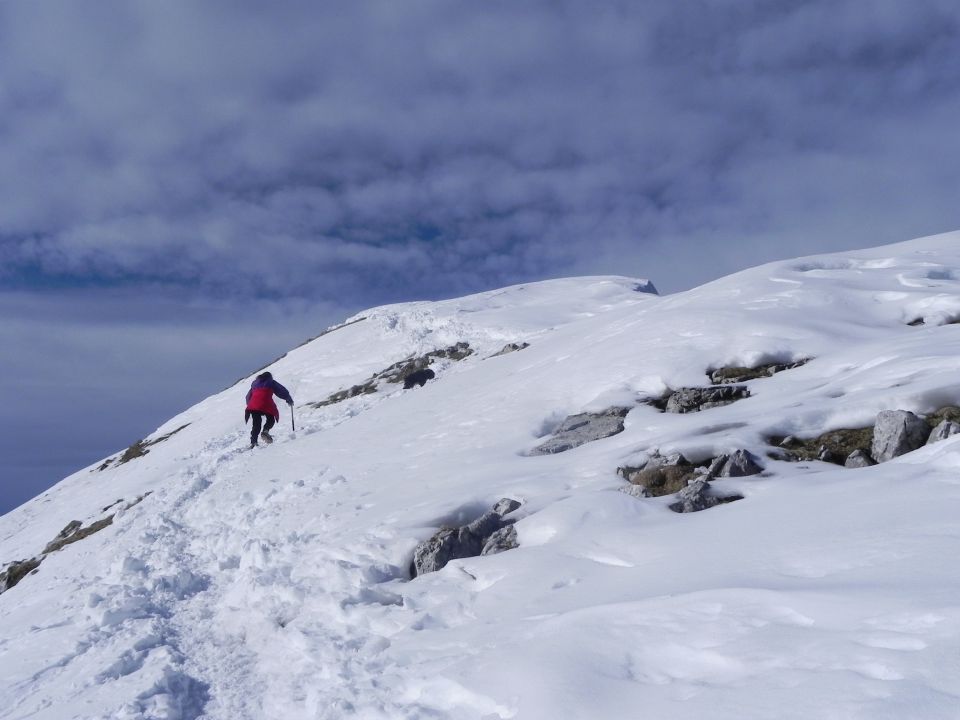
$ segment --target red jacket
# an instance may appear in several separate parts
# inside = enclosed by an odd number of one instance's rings
[[[274,380],[262,379],[258,378],[253,383],[247,395],[246,411],[255,411],[271,415],[279,421],[279,411],[273,399],[274,394],[289,402],[293,402],[286,388]]]

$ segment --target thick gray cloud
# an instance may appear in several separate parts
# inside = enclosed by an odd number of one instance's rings
[[[617,272],[648,276],[664,291],[677,290],[768,259],[891,242],[960,226],[955,190],[960,180],[956,119],[960,114],[960,10],[948,0],[744,0],[581,3],[564,1],[457,3],[433,0],[326,3],[63,1],[0,4],[0,283],[30,299],[16,313],[34,332],[63,325],[32,302],[43,292],[57,308],[83,291],[91,309],[74,327],[97,328],[103,313],[120,313],[132,329],[163,326],[142,302],[125,311],[111,310],[114,298],[143,287],[184,317],[203,304],[218,306],[200,334],[230,334],[271,302],[279,314],[261,332],[258,350],[237,340],[230,355],[252,363],[295,331],[310,336],[340,313],[380,302],[451,295],[553,275]],[[229,366],[214,347],[184,355],[213,376]],[[102,331],[134,358],[146,349],[109,325]],[[35,338],[15,350],[31,371]],[[73,346],[81,373],[91,361],[81,343]],[[114,368],[135,380],[137,364]]]

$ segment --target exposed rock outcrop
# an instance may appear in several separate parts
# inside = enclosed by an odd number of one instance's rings
[[[833,430],[811,439],[803,440],[790,436],[784,438],[772,436],[767,441],[783,449],[786,459],[793,460],[819,460],[854,468],[865,467],[889,460],[929,444],[960,433],[960,407],[946,406],[923,418],[906,410],[887,410],[879,413],[873,427]]]
[[[864,449],[856,449],[844,461],[844,466],[848,468],[856,468],[869,467],[875,465],[876,463],[870,455]]]
[[[0,595],[15,586],[27,575],[37,569],[42,561],[41,557],[37,557],[9,563],[0,574]]]
[[[676,501],[668,507],[676,513],[685,513],[698,512],[718,505],[744,499],[739,495],[718,496],[712,492],[711,485],[705,478],[697,478],[678,492]]]
[[[737,385],[723,385],[721,386],[680,388],[667,394],[660,398],[648,401],[652,405],[665,412],[674,413],[684,413],[697,412],[726,405],[751,396],[747,386]]]
[[[520,343],[509,343],[506,345],[499,351],[490,356],[492,358],[523,350],[531,346],[526,342],[522,342]]]
[[[952,436],[960,433],[960,423],[947,420],[943,420],[932,430],[926,444],[930,444],[944,440]]]
[[[42,553],[44,555],[57,551],[65,546],[81,540],[92,535],[109,526],[113,523],[114,515],[112,514],[90,524],[89,526],[83,527],[81,522],[76,520],[72,521],[50,542],[45,547]]]
[[[69,522],[58,534],[53,540],[49,542],[38,556],[27,560],[10,562],[0,574],[0,594],[17,585],[27,574],[35,572],[47,555],[57,551],[68,545],[83,539],[109,526],[113,523],[116,513],[99,519],[84,528],[82,521],[74,520]],[[124,506],[124,510],[131,508],[139,503],[151,493],[147,492]]]
[[[408,377],[417,376],[435,362],[444,359],[455,361],[460,361],[474,353],[468,342],[459,342],[455,345],[426,353],[420,356],[414,356],[398,362],[373,375],[367,381],[333,393],[324,400],[308,403],[309,407],[318,408],[332,405],[357,396],[376,393],[382,383],[396,384],[405,382]]]
[[[810,439],[800,439],[793,436],[782,437],[774,436],[768,438],[768,442],[782,449],[782,458],[794,461],[820,460],[842,465],[856,451],[861,451],[869,456],[873,435],[873,427],[832,430]]]
[[[518,547],[518,538],[516,529],[512,524],[497,530],[486,540],[480,554],[484,556],[500,553]]]
[[[657,497],[674,493],[682,489],[699,473],[703,473],[705,469],[694,465],[679,453],[664,456],[655,452],[644,465],[620,467],[617,472],[632,485],[639,486],[645,490],[643,496]]]
[[[760,464],[758,458],[745,449],[739,449],[731,454],[720,455],[710,464],[707,474],[708,478],[720,478],[743,477],[759,474],[764,470]]]
[[[625,418],[631,408],[623,407],[613,407],[599,413],[581,413],[567,417],[557,428],[549,439],[530,451],[530,455],[537,456],[563,452],[587,443],[615,435],[623,431]]]
[[[913,413],[905,410],[886,410],[879,413],[876,420],[871,448],[871,457],[878,462],[884,462],[922,447],[930,436],[931,430],[927,422]]]
[[[505,515],[517,509],[521,505],[517,501],[505,498],[499,501],[494,508],[467,525],[457,528],[443,527],[428,540],[419,544],[415,550],[410,575],[416,576],[442,569],[450,560],[493,554],[517,547],[517,536],[511,520],[504,519]]]
[[[745,367],[726,367],[709,370],[707,374],[714,385],[731,384],[740,384],[751,380],[769,377],[777,373],[802,366],[809,362],[809,358],[787,363],[768,363],[751,368]]]
[[[120,456],[114,457],[107,460],[96,469],[99,471],[103,471],[113,466],[118,466],[143,456],[149,453],[150,448],[169,439],[171,437],[189,426],[189,422],[164,435],[154,439],[145,439],[139,440],[126,449]]]

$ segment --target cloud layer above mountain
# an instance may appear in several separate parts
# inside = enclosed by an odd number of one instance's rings
[[[69,395],[52,351],[81,379],[108,369],[131,387],[160,356],[186,374],[177,387],[189,398],[216,388],[211,380],[285,350],[293,331],[305,338],[351,311],[383,302],[450,296],[548,276],[609,273],[650,277],[663,292],[681,289],[765,260],[890,242],[960,227],[957,205],[960,98],[960,12],[952,1],[760,0],[449,2],[434,0],[343,2],[45,1],[0,4],[0,307],[0,342],[24,376],[30,405],[59,408]],[[117,433],[136,417],[160,420],[172,411],[170,393],[158,389],[102,430]],[[221,338],[178,357],[176,323],[189,324],[188,337]],[[83,422],[83,411],[73,404],[63,414],[66,429]],[[91,353],[93,337],[110,337],[110,349]],[[10,433],[6,441],[32,452],[23,436]],[[122,393],[88,383],[89,394]]]
[[[953,130],[960,105],[957,6],[948,2],[766,2],[452,3],[422,0],[408,3],[214,2],[5,3],[0,12],[0,130],[5,158],[0,174],[0,229],[6,273],[70,284],[156,281],[251,295],[384,298],[452,293],[557,273],[628,271],[649,275],[670,290],[758,260],[952,228],[958,165],[941,161],[960,147]],[[676,270],[676,257],[719,258],[723,267]]]

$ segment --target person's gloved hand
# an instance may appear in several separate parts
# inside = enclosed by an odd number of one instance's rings
[[[292,407],[294,403],[292,399],[288,400],[286,402],[288,406]]]

